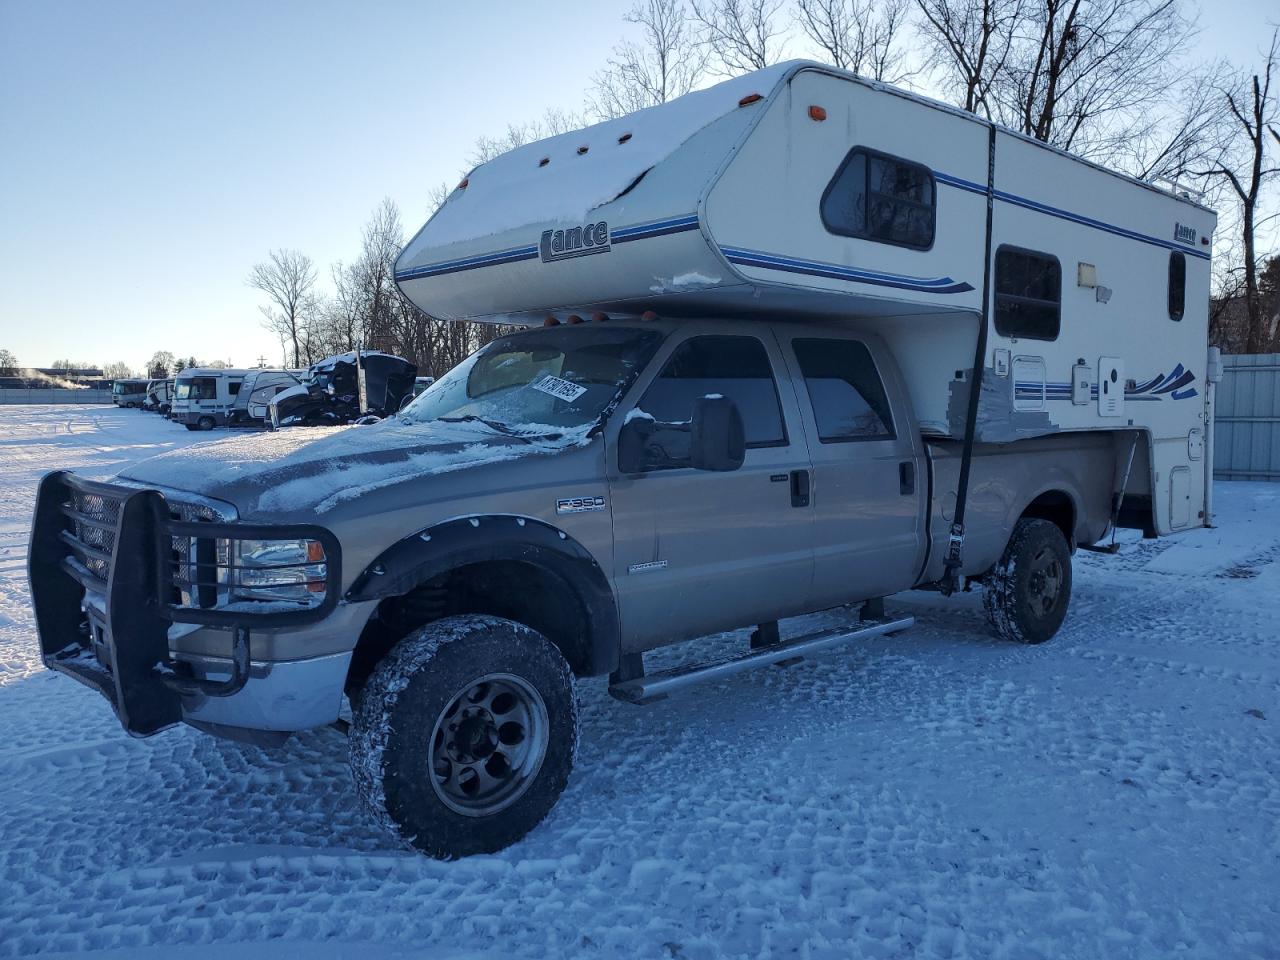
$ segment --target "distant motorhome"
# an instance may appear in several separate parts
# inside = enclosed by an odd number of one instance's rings
[[[175,379],[175,387],[172,405],[172,419],[183,424],[190,430],[210,430],[217,426],[228,424],[238,396],[247,375],[257,372],[243,369],[189,368],[181,372]]]
[[[118,406],[128,408],[141,408],[144,402],[150,380],[120,379],[114,381],[112,385],[112,403]]]

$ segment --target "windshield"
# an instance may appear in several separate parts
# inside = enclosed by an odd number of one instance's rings
[[[501,429],[577,428],[594,424],[649,360],[662,337],[657,331],[620,327],[574,325],[517,333],[494,340],[430,386],[401,413],[406,422],[417,423],[438,420],[478,420]]]
[[[175,395],[178,400],[216,400],[216,379],[212,377],[197,377],[177,381]]]

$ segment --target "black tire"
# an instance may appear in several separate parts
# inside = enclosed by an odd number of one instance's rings
[[[201,416],[198,421],[197,425],[200,430],[207,431],[213,430],[216,424],[214,418],[210,416]]]
[[[986,579],[983,592],[984,608],[996,635],[1005,640],[1027,644],[1043,643],[1055,635],[1064,620],[1069,606],[1072,583],[1071,557],[1068,543],[1060,528],[1048,520],[1025,518],[1018,521],[1002,556]]]
[[[391,835],[433,857],[449,859],[501,850],[516,842],[541,822],[555,804],[568,781],[576,754],[578,716],[572,671],[559,650],[541,634],[521,624],[491,616],[455,616],[425,625],[401,641],[377,666],[357,697],[350,734],[350,762],[356,789],[365,808]],[[545,708],[537,720],[530,706],[529,735],[507,729],[521,727],[519,722],[497,721],[526,709],[523,701],[508,708],[500,693],[486,701],[476,690],[506,689],[504,683],[521,696],[530,696]],[[465,776],[484,768],[501,759],[489,788],[467,799]],[[447,736],[465,743],[460,754]]]
[[[189,423],[184,424],[184,425],[188,431],[195,431],[198,429],[197,425]]]

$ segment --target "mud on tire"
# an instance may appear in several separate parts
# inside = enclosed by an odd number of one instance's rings
[[[501,850],[522,838],[547,815],[566,785],[576,755],[578,720],[573,674],[560,651],[542,635],[521,624],[490,616],[456,616],[433,622],[405,637],[377,667],[361,692],[350,732],[350,762],[355,786],[365,808],[389,833],[432,857],[448,859]]]
[[[1070,549],[1062,531],[1052,522],[1041,519],[1024,518],[1018,521],[1002,556],[986,579],[983,591],[984,609],[996,635],[1005,640],[1027,644],[1043,643],[1052,637],[1061,626],[1068,609],[1072,586]]]

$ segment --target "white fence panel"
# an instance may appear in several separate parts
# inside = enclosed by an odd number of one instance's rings
[[[0,405],[9,404],[59,404],[72,403],[95,404],[109,404],[113,401],[110,389],[84,389],[38,388],[36,389],[0,389]]]
[[[1280,354],[1223,355],[1223,379],[1217,391],[1215,417],[1214,478],[1219,479],[1280,481]]]

